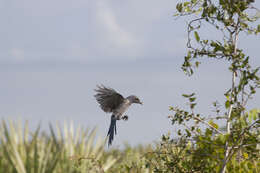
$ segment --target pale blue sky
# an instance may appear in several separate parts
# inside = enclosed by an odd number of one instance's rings
[[[217,99],[220,101],[224,98],[223,94],[230,84],[230,73],[225,69],[226,65],[220,61],[206,61],[191,79],[184,75],[180,69],[186,49],[186,21],[182,19],[175,20],[173,16],[175,9],[176,1],[172,0],[131,0],[126,1],[104,0],[1,0],[0,5],[0,76],[1,80],[0,91],[0,117],[14,119],[29,120],[29,124],[34,127],[41,121],[44,130],[49,122],[61,122],[73,120],[76,126],[90,127],[99,126],[99,136],[105,136],[110,122],[110,116],[102,112],[98,106],[93,96],[95,86],[100,83],[114,88],[125,96],[135,94],[144,102],[143,106],[135,105],[128,110],[129,122],[118,122],[118,134],[115,139],[115,146],[120,145],[125,141],[131,144],[148,143],[159,139],[162,134],[171,131],[176,134],[176,127],[172,127],[167,117],[170,113],[167,108],[172,105],[185,106],[185,102],[180,95],[186,93],[196,92],[199,97],[198,111],[209,113],[212,108],[210,104]],[[260,36],[249,36],[243,35],[239,43],[252,58],[252,62],[257,67],[260,63],[259,54]],[[259,107],[260,95],[258,94],[250,104],[250,107]],[[259,1],[255,6],[260,7]]]

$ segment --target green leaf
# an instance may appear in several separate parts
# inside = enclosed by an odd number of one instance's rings
[[[230,102],[227,100],[225,103],[225,107],[227,110],[230,106]]]
[[[225,135],[220,134],[219,136],[218,136],[221,142],[224,143],[225,143],[226,139]]]
[[[189,96],[190,95],[184,94],[182,94],[183,97],[188,98]]]
[[[244,152],[243,155],[245,159],[248,159],[248,154]]]
[[[190,131],[186,129],[185,129],[187,136],[190,137],[191,135]]]
[[[178,130],[177,134],[180,136],[181,134],[182,136],[181,130]]]
[[[191,102],[193,102],[197,99],[194,97],[193,97],[189,98],[190,103]]]
[[[250,122],[252,122],[252,120],[254,120],[258,119],[259,113],[260,113],[260,109],[254,109],[249,112],[249,117],[248,117]]]
[[[195,64],[196,67],[199,67],[200,62],[196,61]]]
[[[190,105],[190,108],[193,109],[194,109],[194,108],[196,105],[196,103],[194,103]]]
[[[196,30],[194,33],[194,34],[196,41],[199,42],[200,40],[200,38]]]
[[[185,6],[187,6],[191,3],[189,2],[184,2],[183,5]]]
[[[218,129],[219,126],[211,120],[208,122],[208,123],[215,128]]]
[[[182,94],[183,97],[188,98],[192,97],[196,94],[194,93],[190,94]]]
[[[182,3],[179,3],[176,5],[176,9],[179,11],[177,12],[182,12],[182,8],[183,9]]]

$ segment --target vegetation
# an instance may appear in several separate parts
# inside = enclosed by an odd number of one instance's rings
[[[7,126],[5,121],[2,121],[0,128],[0,173],[13,172],[23,173],[30,172],[44,173],[53,172],[57,172],[61,173],[66,172],[95,172],[106,171],[116,162],[118,158],[111,155],[107,155],[104,158],[104,150],[105,140],[99,139],[95,141],[96,128],[90,131],[78,128],[75,133],[72,125],[68,126],[65,124],[62,131],[58,125],[57,127],[56,134],[50,124],[50,135],[45,134],[44,132],[40,132],[40,128],[39,126],[35,132],[30,132],[27,124],[23,129],[20,123],[9,122]]]
[[[242,173],[247,172],[260,173],[260,109],[247,110],[247,104],[260,86],[260,79],[258,75],[259,67],[252,67],[249,62],[250,58],[237,45],[241,33],[256,34],[260,33],[260,25],[256,25],[255,21],[259,18],[259,10],[253,7],[253,0],[190,0],[177,4],[177,17],[192,17],[188,25],[188,45],[189,50],[185,56],[182,68],[187,75],[192,75],[194,71],[205,58],[225,61],[230,72],[230,88],[223,93],[226,99],[224,103],[214,102],[215,112],[214,116],[203,115],[196,112],[196,100],[195,93],[182,95],[188,100],[189,110],[185,110],[175,106],[169,107],[172,114],[169,118],[173,125],[178,125],[182,127],[178,132],[179,137],[172,140],[169,134],[163,135],[161,141],[155,146],[139,146],[134,148],[127,146],[122,150],[114,149],[104,150],[105,139],[95,140],[95,128],[91,131],[78,128],[75,133],[72,126],[64,126],[63,130],[58,125],[55,130],[50,124],[50,132],[46,134],[37,129],[32,133],[26,124],[23,129],[19,123],[1,121],[0,130],[0,173],[11,172],[15,173],[36,172],[55,172],[59,173],[74,172],[112,172],[128,172],[135,173],[152,172],[167,173],[171,172],[184,173],[198,172]],[[209,26],[215,30],[210,32],[219,32],[222,36],[220,40],[211,40],[207,38],[202,38],[202,25],[205,30]],[[220,109],[220,105],[225,108]]]
[[[177,107],[170,107],[174,114],[171,118],[172,124],[184,125],[184,130],[179,132],[180,137],[191,149],[184,151],[184,155],[192,155],[188,162],[188,166],[184,172],[192,172],[196,171],[211,172],[238,172],[259,172],[259,166],[260,120],[260,110],[257,109],[247,112],[246,106],[248,102],[256,92],[256,89],[260,87],[260,80],[258,74],[259,67],[253,68],[249,62],[249,56],[245,55],[242,49],[238,48],[238,44],[239,36],[244,32],[247,34],[258,34],[260,31],[260,25],[255,25],[255,21],[259,18],[259,10],[252,6],[253,0],[221,0],[217,1],[209,0],[192,0],[177,4],[178,13],[176,15],[181,17],[188,16],[193,17],[188,24],[188,40],[187,45],[189,50],[183,64],[182,68],[185,73],[189,75],[193,74],[193,69],[199,66],[201,58],[205,58],[226,61],[229,70],[231,74],[230,88],[224,93],[226,100],[224,103],[225,109],[221,110],[217,101],[213,104],[216,109],[216,115],[209,117],[195,112],[196,100],[195,93],[182,95],[188,99],[189,107],[189,111],[184,110]],[[213,30],[209,32],[219,33],[221,36],[219,40],[210,40],[207,38],[201,38],[199,33],[202,25],[206,29]],[[225,125],[222,130],[218,127]]]

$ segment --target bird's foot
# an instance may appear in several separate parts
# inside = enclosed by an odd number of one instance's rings
[[[128,116],[126,115],[125,115],[121,118],[125,121],[127,121],[128,120]]]

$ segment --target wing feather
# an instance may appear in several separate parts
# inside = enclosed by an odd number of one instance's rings
[[[101,86],[97,86],[97,89],[95,89],[96,93],[94,96],[99,104],[100,104],[101,109],[105,112],[112,112],[119,107],[122,102],[123,104],[124,98],[124,97],[113,89],[112,88],[108,88],[102,85]]]

